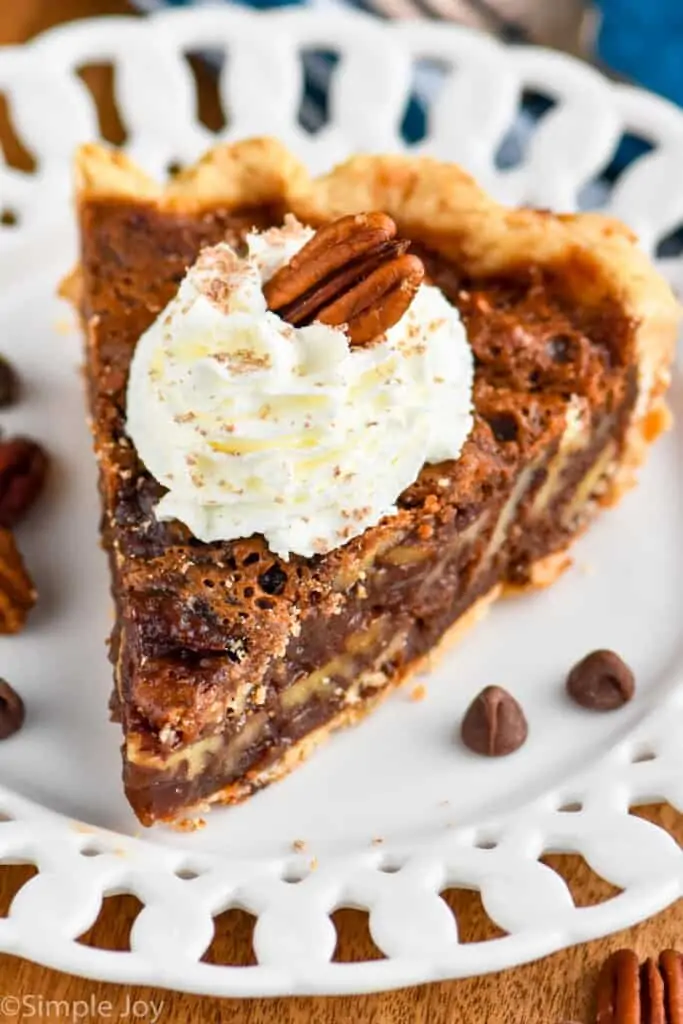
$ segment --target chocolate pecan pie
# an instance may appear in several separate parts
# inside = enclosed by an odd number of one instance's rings
[[[648,445],[667,425],[666,391],[679,311],[672,294],[623,225],[599,215],[556,216],[542,211],[505,209],[491,200],[460,169],[424,158],[360,156],[315,181],[281,145],[265,138],[218,148],[162,189],[120,154],[94,145],[81,149],[77,161],[82,263],[71,283],[87,338],[87,381],[103,505],[102,536],[111,561],[116,620],[110,647],[116,683],[112,709],[124,728],[124,783],[129,800],[143,824],[170,819],[209,802],[237,802],[293,768],[332,730],[355,721],[504,591],[551,583],[567,562],[566,549],[600,507],[612,504],[630,486]],[[162,521],[154,509],[164,490],[146,470],[126,433],[125,388],[135,343],[170,300],[202,247],[226,240],[238,250],[247,230],[280,225],[288,211],[312,227],[363,211],[382,211],[394,220],[431,279],[460,311],[475,356],[474,425],[458,460],[426,466],[398,500],[398,511],[343,545],[316,557],[276,557],[259,534],[230,542],[201,542],[178,521]]]

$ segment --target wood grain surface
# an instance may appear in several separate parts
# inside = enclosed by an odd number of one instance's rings
[[[598,966],[609,952],[628,944],[644,958],[672,945],[683,949],[683,903],[677,903],[648,922],[620,934],[556,954],[536,963],[481,979],[436,984],[384,994],[342,998],[305,998],[262,1000],[223,1000],[165,992],[160,990],[95,983],[48,970],[10,956],[0,956],[0,1024],[15,1024],[30,1020],[48,1024],[54,1021],[149,1021],[162,1024],[204,1024],[232,1021],[248,1024],[334,1024],[354,1020],[375,1024],[590,1024],[595,1018],[591,1000]],[[0,44],[21,42],[58,21],[89,15],[126,12],[124,0],[0,0]],[[108,897],[95,924],[80,941],[111,950],[128,950],[130,929],[141,904],[132,896]],[[231,910],[217,918],[215,938],[205,957],[210,963],[246,965],[253,962],[250,944],[253,919],[243,911]],[[550,856],[545,859],[565,877],[578,905],[591,905],[610,897],[616,890],[593,874],[580,856]],[[334,914],[339,936],[335,960],[352,961],[381,956],[371,941],[365,913],[349,909]],[[452,889],[445,895],[457,916],[462,942],[482,940],[498,933],[484,912],[477,893]],[[112,100],[110,68],[89,68],[83,74],[98,101],[104,135],[117,142],[123,135]],[[35,870],[29,866],[0,867],[0,916],[6,915],[14,894]],[[211,77],[195,64],[203,120],[215,129],[221,118]],[[0,95],[0,140],[9,161],[17,166],[30,167],[31,159],[15,138]],[[668,806],[641,808],[638,814],[663,824],[683,845],[683,818]]]

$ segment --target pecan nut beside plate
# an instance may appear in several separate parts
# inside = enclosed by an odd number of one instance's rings
[[[20,631],[24,624],[28,614],[35,602],[36,592],[32,582],[25,568],[23,560],[11,531],[0,527],[0,634],[14,634]]]
[[[665,1007],[665,997],[664,984],[661,973],[655,960],[648,958],[641,968],[641,1021],[645,1024],[668,1024]]]
[[[635,951],[624,949],[616,952],[607,959],[600,972],[597,989],[597,1007],[596,1024],[641,1024],[640,1005],[640,971],[638,958]]]
[[[633,950],[623,949],[611,955],[603,965],[598,979],[597,994],[596,1024],[683,1024],[683,956],[675,950],[666,950],[661,953],[658,962],[650,957],[640,968],[637,955]]]
[[[664,983],[665,1017],[666,1024],[683,1024],[683,954],[669,948],[661,953],[659,961],[659,966]]]

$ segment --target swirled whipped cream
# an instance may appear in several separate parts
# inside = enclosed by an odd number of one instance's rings
[[[334,549],[396,511],[396,499],[418,476],[424,463],[457,458],[472,426],[473,357],[460,316],[436,287],[422,285],[404,317],[372,345],[351,348],[343,329],[316,324],[295,328],[267,309],[261,286],[311,238],[314,232],[288,216],[284,227],[247,235],[247,255],[242,257],[225,243],[204,250],[187,273],[176,295],[139,341],[132,361],[127,396],[127,430],[148,470],[168,490],[155,509],[159,519],[180,519],[201,541],[230,540],[262,533],[273,551],[286,559],[292,552],[306,557]]]

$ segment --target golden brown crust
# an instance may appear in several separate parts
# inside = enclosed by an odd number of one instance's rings
[[[530,565],[528,580],[523,584],[506,583],[502,592],[502,597],[511,597],[525,594],[530,590],[547,588],[555,583],[564,572],[571,567],[572,563],[571,557],[565,549],[553,552]]]
[[[273,139],[256,138],[218,147],[208,153],[193,166],[179,173],[165,186],[158,184],[123,153],[98,144],[87,144],[79,149],[76,156],[76,186],[79,199],[114,198],[153,202],[163,208],[192,213],[219,206],[228,210],[280,201],[291,192],[298,192],[309,179],[305,169],[282,144]]]

